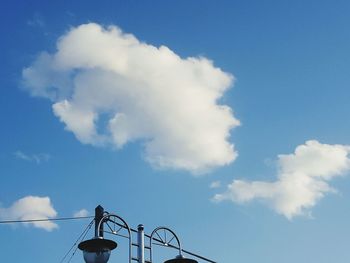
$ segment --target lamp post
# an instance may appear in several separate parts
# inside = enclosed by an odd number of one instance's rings
[[[184,258],[182,247],[179,239],[174,231],[166,227],[158,227],[152,231],[151,235],[144,234],[144,226],[140,224],[136,230],[130,228],[126,221],[118,215],[109,213],[104,211],[103,207],[97,206],[95,210],[95,235],[92,239],[81,242],[78,246],[79,249],[83,251],[83,256],[86,263],[107,263],[110,257],[111,251],[117,247],[117,243],[112,240],[106,239],[103,237],[105,232],[115,235],[124,237],[128,239],[129,259],[129,263],[133,261],[140,263],[153,263],[153,252],[152,244],[154,244],[170,248],[178,249],[178,254],[175,258],[167,260],[163,263],[198,263],[195,259]],[[215,263],[215,262],[193,253],[186,252],[208,262]],[[137,257],[132,257],[132,246],[137,246]],[[132,232],[137,233],[137,243],[132,243]],[[145,250],[149,250],[149,260],[145,260]],[[149,238],[149,246],[145,245],[145,237]],[[120,234],[120,230],[126,230],[127,235]],[[104,231],[104,224],[110,230]]]
[[[83,251],[83,256],[86,263],[103,263],[108,262],[111,252],[111,251],[117,247],[117,243],[111,240],[105,239],[102,237],[104,236],[103,231],[103,224],[99,226],[99,222],[103,219],[104,213],[104,209],[100,206],[95,207],[95,238],[88,240],[82,242],[78,245],[79,249]]]

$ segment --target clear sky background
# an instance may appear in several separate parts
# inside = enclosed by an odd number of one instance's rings
[[[350,1],[344,1],[129,1],[2,1],[0,11],[0,59],[0,147],[0,220],[40,217],[67,217],[85,208],[91,216],[98,203],[126,219],[134,229],[140,223],[144,223],[146,232],[151,232],[156,226],[165,225],[175,230],[183,242],[183,247],[219,262],[262,263],[349,262],[350,226],[350,162],[349,158],[350,68]],[[5,262],[58,262],[90,221],[85,220],[51,225],[0,225],[1,260]],[[118,256],[125,260],[126,251],[121,244],[121,249],[112,255],[110,262],[117,262]],[[111,24],[136,38],[130,41],[123,33],[112,35]],[[47,52],[48,59],[38,66],[41,52]],[[82,34],[68,40],[67,34],[77,32],[79,27]],[[115,113],[126,113],[130,119],[118,119]],[[71,262],[82,262],[82,255],[78,252]],[[91,129],[90,117],[100,115]],[[114,45],[125,40],[125,47],[114,49]],[[57,47],[58,38],[66,43],[65,47]],[[176,252],[168,251],[167,258],[175,256]],[[83,38],[89,28],[97,29]],[[112,99],[111,105],[104,107],[108,98]],[[116,124],[108,131],[107,122]],[[110,92],[125,87],[121,93]],[[226,105],[227,111],[217,105]]]

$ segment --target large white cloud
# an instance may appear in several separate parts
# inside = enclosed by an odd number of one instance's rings
[[[49,197],[27,196],[20,199],[13,203],[10,207],[6,208],[0,208],[0,220],[22,220],[43,219],[47,219],[56,217],[57,213],[52,204]],[[48,231],[51,231],[59,226],[51,221],[41,221],[28,223],[25,224],[30,224],[35,227],[44,229]]]
[[[230,130],[240,124],[233,114],[232,108],[218,103],[220,99],[233,82],[233,76],[214,66],[211,61],[203,57],[194,57],[182,58],[165,46],[156,47],[139,41],[132,35],[123,33],[116,25],[104,28],[97,24],[91,23],[73,28],[67,33],[60,37],[57,43],[57,51],[53,54],[42,52],[32,64],[23,70],[24,86],[35,96],[45,97],[53,101],[53,109],[55,114],[82,143],[98,146],[112,146],[119,149],[129,142],[141,139],[144,143],[144,155],[146,160],[156,167],[184,169],[196,173],[204,172],[209,169],[231,163],[237,156],[233,144],[229,142]]]
[[[328,182],[336,176],[342,176],[350,170],[350,161],[349,156],[350,150],[350,146],[322,144],[315,140],[311,140],[302,145],[298,146],[293,154],[283,155],[278,156],[279,169],[276,182],[234,180],[229,186],[226,192],[214,196],[214,201],[219,201],[228,200],[242,204],[256,199],[264,202],[278,213],[283,215],[290,219],[295,216],[302,215],[308,215],[311,209],[325,194],[337,191],[330,186]]]

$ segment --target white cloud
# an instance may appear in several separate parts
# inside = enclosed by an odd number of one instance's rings
[[[35,162],[38,164],[42,163],[43,162],[47,162],[51,157],[50,155],[45,153],[33,154],[25,154],[24,152],[20,151],[16,151],[14,154],[16,158],[27,161],[31,162]]]
[[[76,217],[85,217],[89,215],[89,213],[86,209],[82,209],[80,210],[76,212],[75,212],[73,216]]]
[[[221,182],[219,181],[214,181],[208,186],[212,189],[215,189],[220,187],[221,186]]]
[[[213,200],[219,202],[225,200],[229,200],[241,204],[249,202],[253,200],[260,200],[268,205],[278,213],[290,219],[299,215],[308,215],[313,206],[328,193],[337,192],[331,187],[328,182],[335,177],[345,175],[350,169],[350,161],[349,156],[350,150],[350,146],[344,145],[334,145],[322,144],[315,140],[311,140],[302,145],[298,146],[293,154],[283,155],[278,156],[279,169],[276,181],[272,182],[236,180],[229,184],[226,192],[214,196]]]
[[[56,53],[52,54],[42,52],[32,64],[23,70],[23,83],[33,96],[45,97],[53,101],[53,112],[82,143],[98,146],[111,146],[117,149],[122,148],[125,144],[138,140],[144,142],[144,158],[156,168],[168,168],[183,169],[196,173],[205,172],[212,168],[229,164],[237,157],[233,144],[229,142],[230,130],[239,125],[231,108],[218,102],[225,92],[233,84],[233,76],[214,66],[213,62],[203,57],[194,57],[182,58],[165,46],[157,47],[141,42],[132,35],[124,33],[116,26],[104,28],[97,24],[92,23],[73,28],[58,39]]]
[[[53,207],[49,197],[27,196],[20,199],[13,203],[10,207],[6,208],[0,208],[0,220],[20,220],[43,219],[47,219],[56,217],[57,213]],[[48,231],[52,231],[53,229],[58,228],[58,225],[52,222],[48,221],[44,221],[42,222],[38,222],[24,223],[28,225],[32,225],[35,227],[44,229]]]

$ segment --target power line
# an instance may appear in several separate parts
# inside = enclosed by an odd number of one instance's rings
[[[56,221],[76,220],[83,219],[94,218],[94,216],[86,216],[82,217],[71,217],[55,218],[37,219],[19,220],[6,220],[0,221],[0,224],[20,223],[26,223],[39,222]]]
[[[92,224],[91,222],[88,229],[81,238],[80,242],[82,242],[85,238],[91,228]],[[73,253],[70,258],[68,262],[69,263],[70,263],[72,259],[76,253],[76,252],[78,248],[78,246],[76,246],[73,252]],[[94,221],[95,220],[91,221],[94,222]]]
[[[63,263],[64,261],[72,250],[73,250],[74,247],[76,247],[68,261],[69,263],[75,254],[77,249],[76,244],[77,246],[78,242],[83,240],[91,228],[93,223],[95,219],[93,219],[84,230],[80,235],[78,238],[71,247],[61,260],[60,263]]]

